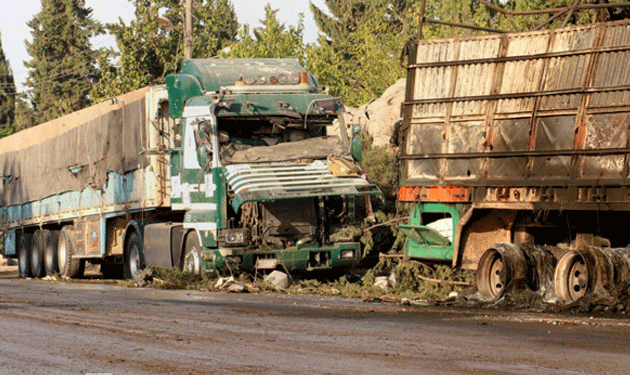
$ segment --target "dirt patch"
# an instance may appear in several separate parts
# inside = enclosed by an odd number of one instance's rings
[[[19,274],[18,275],[18,270],[17,261],[13,259],[3,258],[5,257],[0,257],[0,278],[18,278]]]

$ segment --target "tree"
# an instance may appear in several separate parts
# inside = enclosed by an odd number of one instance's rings
[[[33,59],[25,64],[30,69],[27,85],[33,88],[31,95],[38,122],[44,122],[64,114],[81,109],[91,104],[89,93],[92,85],[98,77],[95,65],[97,53],[91,49],[89,38],[100,31],[99,24],[91,18],[92,9],[85,7],[85,0],[42,0],[42,10],[27,24],[32,30],[33,42],[26,42],[27,51]]]
[[[411,5],[411,1],[397,0],[399,1],[375,0],[368,2],[357,0],[326,0],[328,13],[311,4],[311,9],[320,31],[318,41],[319,45],[313,45],[308,48],[308,68],[323,82],[329,85],[333,94],[343,96],[346,103],[353,106],[357,106],[381,95],[387,87],[405,74],[399,64],[398,57],[408,36],[404,34],[406,18],[399,16]],[[399,14],[395,10],[402,9]]]
[[[37,125],[35,111],[32,105],[32,101],[28,99],[26,94],[21,93],[16,96],[15,118],[13,127],[14,133],[30,127]]]
[[[269,3],[265,6],[265,18],[259,21],[264,26],[253,28],[253,37],[248,24],[244,24],[239,34],[239,40],[231,45],[228,52],[224,52],[223,56],[228,57],[248,58],[249,57],[272,58],[278,58],[291,57],[299,59],[303,65],[305,61],[305,47],[303,41],[303,14],[300,14],[299,22],[297,26],[286,26],[280,23],[277,17],[278,9],[272,9]]]
[[[13,132],[13,128],[15,113],[15,104],[16,88],[12,72],[2,47],[1,38],[0,39],[0,137],[7,136]]]
[[[98,65],[104,68],[102,77],[91,93],[94,98],[98,100],[134,90],[149,85],[163,83],[166,75],[177,71],[179,65],[183,58],[183,34],[182,21],[184,13],[183,1],[175,0],[132,0],[136,7],[135,18],[128,26],[122,21],[106,25],[106,29],[116,37],[119,53],[111,51],[101,54]],[[239,25],[232,5],[229,0],[199,0],[194,2],[193,11],[193,49],[195,58],[207,58],[217,55],[219,51],[235,39]],[[157,18],[161,15],[169,20],[173,27],[168,29],[159,26]],[[118,59],[115,65],[111,62],[113,56]]]

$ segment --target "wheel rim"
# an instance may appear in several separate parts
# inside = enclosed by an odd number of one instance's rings
[[[587,252],[579,250],[569,250],[561,256],[556,266],[554,274],[554,288],[559,301],[566,304],[574,302],[585,296],[585,294],[589,291],[590,287],[591,276],[589,276],[590,272],[596,272],[588,268],[592,262],[587,262]]]
[[[196,248],[193,248],[190,252],[185,255],[183,271],[192,273],[197,274],[200,272],[200,267],[199,256]]]
[[[131,247],[128,255],[129,257],[128,261],[129,266],[130,276],[135,279],[138,274],[139,274],[140,270],[140,250],[137,245],[138,244],[133,243]]]
[[[489,282],[488,288],[491,294],[496,297],[502,294],[506,284],[506,268],[503,259],[501,255],[497,253],[491,263],[490,269]]]
[[[568,282],[569,290],[569,294],[572,301],[576,301],[584,296],[588,288],[588,283],[589,279],[588,274],[588,269],[584,260],[582,257],[576,257],[573,263],[570,268],[569,273]]]
[[[64,234],[62,234],[59,240],[57,252],[57,256],[58,266],[61,274],[64,274],[66,269],[67,263],[67,258],[66,260],[67,252],[67,248],[66,239]]]
[[[504,295],[506,286],[509,281],[508,270],[508,263],[509,259],[506,260],[504,254],[497,249],[491,248],[484,253],[480,259],[478,267],[477,279],[477,283],[479,294],[485,300],[496,300]]]

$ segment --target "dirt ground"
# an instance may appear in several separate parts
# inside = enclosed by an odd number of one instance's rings
[[[596,316],[549,314],[438,306],[421,307],[382,303],[368,303],[361,300],[278,294],[247,294],[213,293],[197,291],[124,288],[109,282],[58,282],[18,279],[16,266],[0,266],[0,273],[0,367],[14,373],[77,374],[392,374],[625,374],[630,372],[630,321],[624,317],[606,320]]]

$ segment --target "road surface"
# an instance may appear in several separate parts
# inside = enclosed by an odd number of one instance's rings
[[[473,310],[445,307],[422,307],[366,302],[357,300],[276,294],[236,294],[127,288],[105,283],[54,282],[0,278],[0,373],[31,374],[428,374],[630,374],[630,319],[607,319],[518,312]]]

